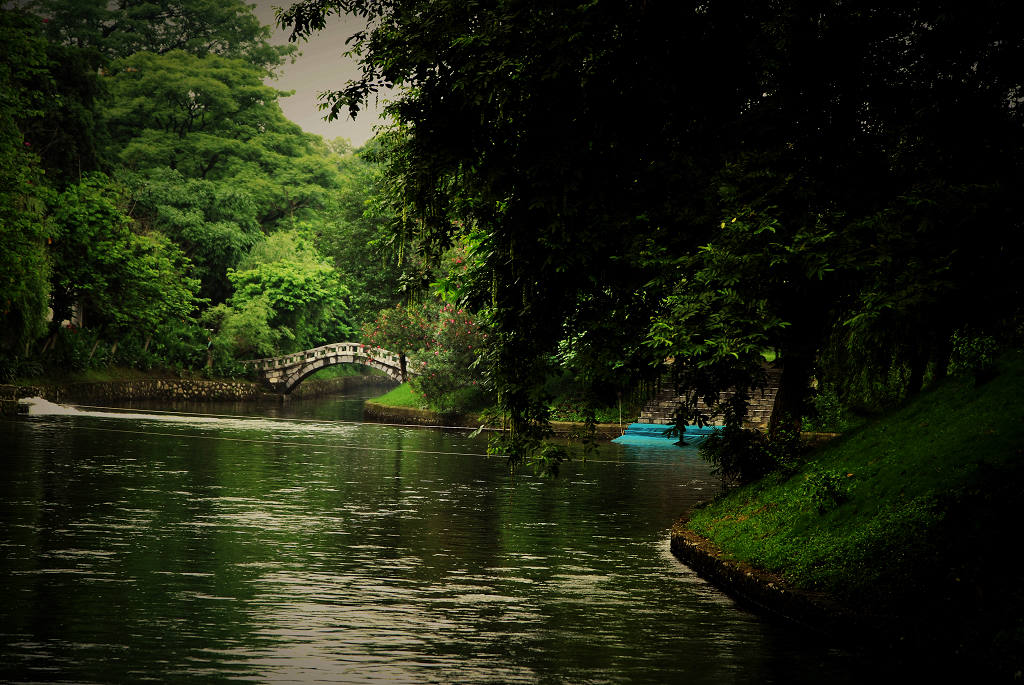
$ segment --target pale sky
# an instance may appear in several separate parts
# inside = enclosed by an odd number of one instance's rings
[[[295,90],[294,95],[279,100],[282,110],[287,117],[308,132],[320,135],[329,140],[339,137],[347,138],[355,146],[362,146],[374,133],[373,128],[380,123],[380,107],[371,103],[359,112],[357,120],[353,120],[345,113],[333,122],[322,121],[323,112],[317,109],[317,93],[326,90],[340,90],[348,80],[355,78],[359,72],[355,60],[342,56],[347,48],[344,41],[361,27],[360,20],[349,16],[331,16],[324,31],[313,35],[307,42],[299,42],[298,47],[302,54],[295,62],[284,64],[276,80],[268,79],[267,84],[280,90]],[[262,23],[271,26],[274,32],[272,44],[287,44],[288,32],[276,27],[273,7],[288,7],[290,0],[256,0],[255,13]]]

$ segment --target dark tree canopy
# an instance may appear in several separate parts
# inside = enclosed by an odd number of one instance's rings
[[[611,360],[636,368],[673,355],[710,394],[739,378],[754,386],[762,352],[773,349],[784,366],[782,407],[797,416],[814,365],[826,347],[867,364],[908,363],[918,377],[925,362],[941,356],[952,332],[966,325],[992,329],[1019,318],[1020,258],[1010,250],[1010,236],[1021,228],[1011,203],[1021,180],[1021,73],[1024,39],[1008,2],[777,2],[602,1],[579,4],[509,0],[490,3],[348,0],[305,0],[279,15],[297,39],[311,36],[331,13],[348,12],[367,18],[369,27],[350,41],[363,66],[363,77],[323,97],[330,117],[348,109],[353,115],[384,88],[395,88],[389,110],[401,140],[390,162],[420,222],[404,225],[428,244],[445,245],[468,224],[479,232],[484,266],[466,296],[489,311],[497,338],[490,370],[516,428],[543,419],[539,386],[559,341],[571,340],[594,375],[608,374]]]

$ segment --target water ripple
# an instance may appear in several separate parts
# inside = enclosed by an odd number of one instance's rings
[[[69,682],[156,681],[343,682],[661,682],[672,679],[690,683],[853,682],[845,658],[745,612],[670,556],[667,525],[718,485],[693,451],[644,452],[607,445],[591,462],[571,461],[556,481],[509,474],[502,460],[484,458],[485,442],[462,433],[284,419],[150,415],[134,410],[37,415],[0,424],[0,439],[12,446],[6,482],[1,483],[0,579],[5,589],[0,638],[0,680]]]

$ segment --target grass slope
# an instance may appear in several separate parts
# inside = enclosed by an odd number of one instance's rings
[[[789,477],[775,475],[735,491],[693,514],[688,527],[718,544],[727,555],[777,573],[800,588],[828,591],[842,602],[870,614],[899,621],[908,638],[982,659],[1001,672],[1018,670],[1024,650],[1024,594],[1016,559],[1024,523],[1019,501],[1024,480],[1024,356],[1018,354],[1001,360],[999,376],[978,388],[969,378],[952,378],[899,411],[867,425],[820,449],[798,473]]]
[[[403,383],[383,395],[374,398],[370,401],[376,404],[392,407],[404,407],[422,409],[428,408],[422,395],[416,395],[408,383]]]

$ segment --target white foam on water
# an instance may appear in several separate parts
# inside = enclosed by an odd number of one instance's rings
[[[33,416],[70,415],[108,419],[144,421],[201,428],[254,430],[268,430],[288,434],[334,434],[346,435],[357,429],[357,425],[352,423],[310,422],[253,416],[254,417],[188,415],[171,413],[141,413],[129,410],[100,411],[88,409],[84,410],[72,406],[57,404],[40,397],[31,397],[19,401],[29,406],[28,414]]]
[[[40,397],[32,397],[19,400],[19,403],[28,405],[28,415],[62,415],[83,414],[84,412],[69,406],[57,404]]]

